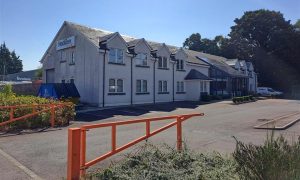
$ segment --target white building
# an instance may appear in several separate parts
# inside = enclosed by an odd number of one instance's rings
[[[232,59],[225,61],[225,62],[236,70],[247,76],[248,76],[248,92],[252,93],[256,93],[257,87],[257,75],[254,70],[253,64],[251,62],[243,60],[233,59]]]
[[[163,43],[158,43],[134,38],[120,34],[92,28],[65,21],[47,50],[41,60],[43,67],[43,83],[57,83],[70,82],[75,84],[81,96],[80,101],[97,105],[101,107],[108,106],[163,102],[189,100],[196,101],[200,100],[201,93],[205,92],[209,94],[210,87],[209,68],[208,64],[198,59],[199,53],[194,51],[188,50],[167,45]]]

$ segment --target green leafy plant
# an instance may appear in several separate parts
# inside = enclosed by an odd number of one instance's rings
[[[191,179],[237,179],[238,177],[235,171],[235,164],[232,158],[223,158],[219,153],[205,154],[198,154],[191,151],[187,148],[180,152],[173,148],[166,145],[162,146],[155,146],[151,144],[147,144],[140,147],[136,153],[127,155],[125,159],[122,162],[114,163],[108,168],[92,173],[85,178],[88,179],[108,180],[112,179],[117,180],[146,179],[174,180]]]
[[[266,142],[261,147],[260,145],[246,144],[240,141],[236,140],[236,148],[233,154],[234,159],[237,163],[237,171],[241,179],[268,180],[291,180],[300,179],[300,138],[295,142],[290,143],[282,136],[277,137],[279,138],[274,138],[274,134],[272,131],[272,135],[268,135]]]
[[[3,91],[0,95],[0,106],[13,106],[17,105],[48,104],[54,104],[61,103],[58,101],[32,96],[16,96],[11,90],[9,86]],[[25,129],[30,129],[48,127],[50,126],[50,112],[48,111],[26,119],[10,123],[5,126],[0,127],[0,131],[20,130]],[[73,104],[69,104],[68,106],[64,106],[61,108],[55,108],[55,126],[62,126],[67,125],[70,121],[74,119],[75,115],[75,108]],[[13,116],[16,117],[20,117],[33,112],[33,107],[25,107],[27,108],[21,107],[23,108],[15,108]],[[10,118],[10,109],[0,109],[0,122],[8,121]],[[36,112],[50,107],[40,106],[36,108]]]

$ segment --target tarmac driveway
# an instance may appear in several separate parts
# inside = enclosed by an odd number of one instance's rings
[[[268,119],[300,110],[300,101],[290,100],[271,99],[238,105],[233,105],[228,101],[202,105],[195,103],[183,102],[154,105],[148,105],[129,107],[123,107],[110,109],[89,111],[78,113],[78,121],[73,122],[69,127],[61,128],[49,129],[44,132],[18,135],[7,135],[0,137],[0,169],[1,179],[30,179],[30,171],[32,176],[36,175],[44,179],[58,179],[66,176],[67,146],[67,129],[70,127],[78,127],[84,124],[96,123],[145,117],[152,117],[179,114],[197,113],[204,112],[205,116],[200,118],[198,117],[191,118],[183,123],[183,136],[188,145],[192,150],[204,152],[210,152],[214,150],[224,153],[230,153],[234,150],[235,144],[235,140],[231,137],[233,136],[245,142],[250,142],[255,144],[259,144],[263,143],[267,133],[267,130],[255,129],[252,127],[260,123],[259,119]],[[101,129],[97,130],[92,130],[87,133],[87,159],[90,160],[104,153],[110,149],[110,129]],[[145,129],[144,125],[131,125],[117,129],[117,143],[119,146],[134,138],[144,134]],[[157,144],[166,143],[174,147],[176,141],[176,128],[171,128],[151,138],[150,141]],[[300,123],[297,123],[285,131],[276,131],[277,134],[283,134],[289,139],[295,138],[300,135]],[[107,166],[112,161],[123,157],[120,154],[103,162],[99,163],[94,167],[100,167]],[[154,128],[165,123],[156,123],[150,128]],[[132,151],[136,146],[127,151]],[[9,159],[7,155],[15,160]]]

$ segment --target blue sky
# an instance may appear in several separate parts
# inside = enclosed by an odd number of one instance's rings
[[[149,1],[143,0],[75,0],[71,1],[57,0],[0,0],[0,42],[6,42],[7,46],[12,50],[14,49],[23,61],[24,70],[36,69],[39,65],[39,61],[62,24],[64,20],[66,20],[89,26],[118,32],[136,37],[152,40],[178,46],[182,46],[183,41],[192,33],[199,32],[203,37],[212,38],[218,35],[227,35],[230,31],[234,19],[242,16],[245,11],[261,9],[261,8],[280,11],[284,14],[285,18],[294,22],[300,18],[300,0],[153,0]]]

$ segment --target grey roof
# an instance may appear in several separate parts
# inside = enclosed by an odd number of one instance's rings
[[[74,28],[80,32],[90,40],[95,46],[99,46],[99,40],[101,41],[105,41],[112,37],[115,33],[113,32],[108,31],[89,27],[81,25],[71,22],[67,22],[65,23]],[[198,52],[190,50],[184,50],[188,55],[188,62],[194,63],[202,65],[208,65],[208,64],[202,61],[201,61],[194,56],[193,55]],[[141,39],[134,38],[126,35],[121,35],[122,37],[126,42],[129,46],[133,46],[137,44]],[[145,40],[154,51],[161,47],[164,43],[161,43]],[[170,45],[165,44],[173,54],[181,48],[174,46]]]
[[[238,60],[239,59],[229,59],[225,61],[227,64],[233,67],[234,67],[236,63]]]
[[[205,75],[198,71],[194,69],[191,69],[190,71],[185,78],[185,80],[213,80],[211,79]]]
[[[247,76],[236,70],[230,66],[226,63],[226,58],[210,55],[202,53],[202,56],[199,56],[197,57],[204,61],[220,70],[221,70],[226,73],[230,76],[241,77],[247,77]]]
[[[134,47],[143,39],[134,39],[134,40],[127,42],[128,47]]]

